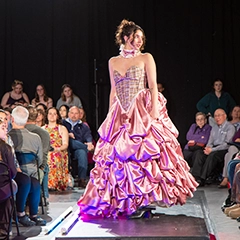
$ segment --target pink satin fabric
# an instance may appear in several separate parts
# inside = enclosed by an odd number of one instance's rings
[[[171,206],[177,204],[184,204],[187,197],[192,197],[195,190],[198,185],[189,171],[189,167],[183,157],[180,145],[177,140],[178,132],[168,116],[166,108],[166,100],[163,95],[159,93],[158,101],[158,105],[160,120],[153,120],[149,114],[151,107],[151,94],[149,90],[145,89],[139,91],[131,102],[131,104],[127,111],[122,108],[120,100],[117,96],[105,120],[99,129],[100,138],[97,144],[94,155],[95,167],[91,172],[90,176],[90,180],[83,196],[79,199],[78,203],[81,214],[88,214],[96,216],[115,217],[119,215],[130,215],[140,207],[153,203],[163,206]]]

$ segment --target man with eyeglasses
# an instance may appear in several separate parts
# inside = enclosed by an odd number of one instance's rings
[[[216,123],[212,128],[208,142],[206,146],[202,151],[198,151],[195,157],[192,169],[192,174],[195,178],[198,183],[202,186],[205,184],[210,184],[214,182],[219,176],[223,169],[224,161],[224,157],[227,152],[229,146],[228,143],[231,142],[233,136],[235,132],[235,128],[232,124],[227,121],[227,116],[224,110],[219,108],[214,113],[214,119]]]

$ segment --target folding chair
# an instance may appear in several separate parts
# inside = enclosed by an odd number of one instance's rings
[[[1,205],[8,200],[10,201],[11,207],[7,213],[5,208],[5,214],[8,214],[8,217],[5,216],[5,219],[8,219],[8,221],[2,221],[1,220],[0,225],[3,225],[8,224],[7,237],[8,240],[9,238],[9,234],[11,230],[11,226],[12,220],[13,218],[15,221],[16,226],[17,230],[17,235],[20,236],[18,221],[17,215],[16,212],[16,208],[14,196],[14,192],[13,190],[11,173],[9,169],[7,164],[2,161],[0,161],[0,178],[3,179],[3,178],[7,179],[7,185],[6,183],[2,186],[0,185],[1,190],[4,191],[5,191],[6,195],[4,194],[0,194],[3,196],[0,196],[0,203]],[[9,197],[7,193],[8,192],[10,192]],[[9,191],[8,191],[7,187],[9,187]]]

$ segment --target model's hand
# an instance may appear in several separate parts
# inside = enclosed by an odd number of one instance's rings
[[[234,141],[236,142],[240,142],[240,138],[238,138]]]
[[[159,116],[159,112],[158,111],[153,109],[152,111],[151,109],[150,115],[153,119],[158,120]]]

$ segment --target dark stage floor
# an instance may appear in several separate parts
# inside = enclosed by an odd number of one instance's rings
[[[20,227],[21,237],[16,237],[16,230],[13,226],[13,239],[30,239],[34,240],[47,239],[128,239],[190,239],[210,239],[209,233],[215,234],[210,218],[205,195],[204,190],[198,190],[192,199],[188,199],[187,204],[180,206],[174,206],[170,208],[163,208],[157,207],[153,218],[149,219],[128,220],[124,219],[115,220],[111,219],[92,219],[87,221],[80,219],[72,228],[67,235],[62,235],[61,231],[64,225],[68,225],[76,215],[78,209],[76,205],[76,202],[84,190],[76,190],[59,193],[51,193],[50,198],[50,204],[48,208],[46,208],[47,213],[43,216],[48,222],[47,228],[35,227],[28,228],[24,227]],[[49,234],[46,235],[46,233],[60,215],[69,207],[72,208],[72,213],[53,231]]]

